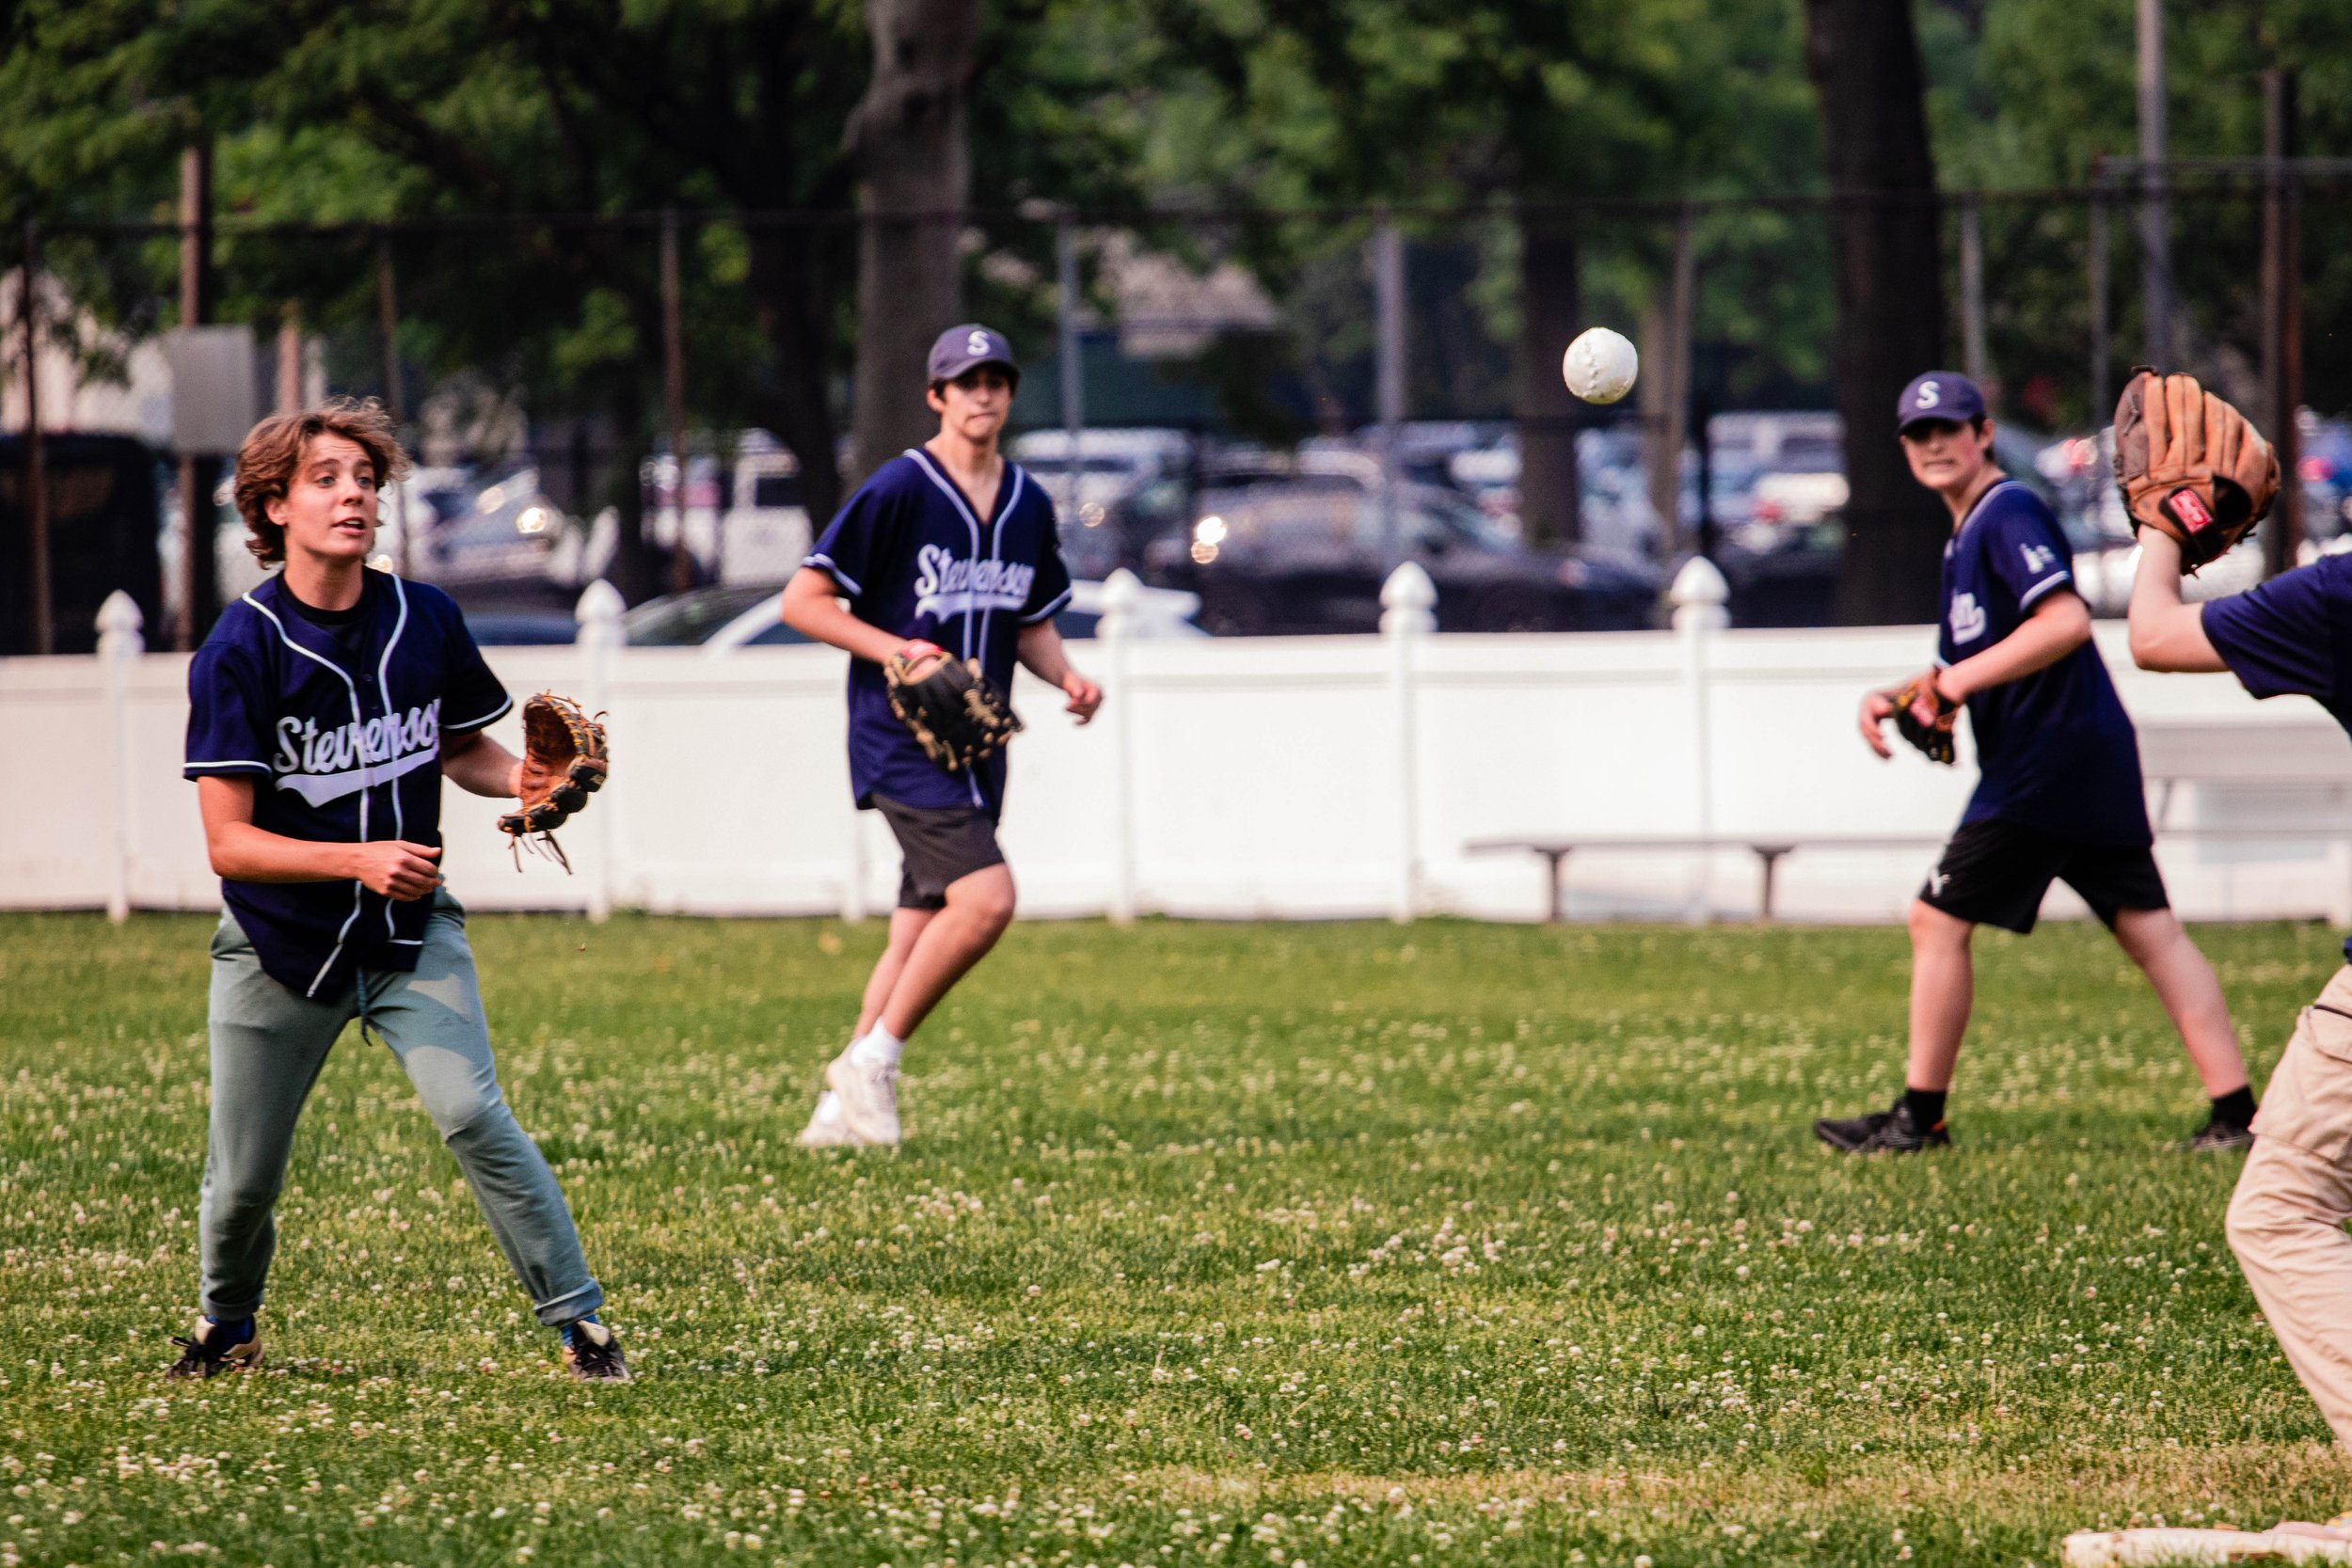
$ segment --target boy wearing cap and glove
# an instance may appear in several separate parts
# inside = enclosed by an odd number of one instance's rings
[[[2208,1120],[2188,1142],[2194,1149],[2242,1148],[2250,1142],[2255,1103],[2217,979],[2170,910],[2153,851],[2135,733],[2091,639],[2090,612],[2073,586],[2070,548],[2050,509],[2027,486],[2007,478],[1992,459],[1993,427],[1978,388],[1957,372],[1932,372],[1914,379],[1899,400],[1899,436],[1915,479],[1945,499],[1954,523],[1942,568],[1939,645],[1935,664],[1898,689],[1865,695],[1858,719],[1863,738],[1881,757],[1891,755],[1880,725],[1902,716],[1904,734],[1937,761],[1951,761],[1950,734],[1961,706],[1969,710],[1981,777],[1959,828],[1910,909],[1914,958],[1906,1088],[1890,1110],[1814,1123],[1820,1140],[1848,1153],[1911,1152],[1949,1144],[1944,1107],[1973,1002],[1972,932],[1979,923],[2029,933],[2050,881],[2062,879],[2080,895],[2148,977],[2180,1035],[2212,1104]]]
[[[995,837],[1007,784],[1001,739],[1018,725],[1000,707],[1017,662],[1067,696],[1067,709],[1085,724],[1102,703],[1100,688],[1070,667],[1053,619],[1071,596],[1051,499],[997,450],[1020,373],[1005,339],[988,327],[966,324],[943,332],[929,354],[927,403],[940,417],[940,434],[877,468],[834,518],[782,596],[782,619],[807,636],[850,653],[849,744],[852,790],[859,809],[880,809],[902,848],[903,868],[887,946],[869,978],[851,1043],[826,1067],[826,1087],[801,1139],[805,1146],[895,1145],[901,1136],[895,1085],[904,1042],[957,981],[992,948],[1014,914],[1015,886]],[[945,741],[930,725],[947,705],[910,700],[949,677],[971,688],[984,715],[977,745]]]

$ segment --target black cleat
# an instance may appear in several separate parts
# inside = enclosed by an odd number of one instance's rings
[[[2213,1117],[2183,1146],[2189,1152],[2220,1151],[2249,1148],[2255,1141],[2255,1132],[2250,1126],[2222,1119]]]
[[[1951,1142],[1947,1124],[1940,1121],[1929,1128],[1919,1128],[1905,1101],[1899,1100],[1889,1111],[1845,1118],[1820,1118],[1813,1124],[1814,1134],[1824,1143],[1842,1151],[1858,1154],[1919,1152],[1926,1149],[1948,1147]]]
[[[563,1330],[563,1356],[565,1367],[574,1378],[583,1381],[633,1381],[618,1341],[610,1329],[592,1317],[565,1325]]]
[[[171,1343],[182,1347],[182,1354],[163,1374],[169,1379],[208,1379],[221,1373],[258,1368],[263,1359],[257,1328],[248,1322],[244,1338],[230,1343],[228,1326],[200,1319],[192,1337],[172,1337]]]

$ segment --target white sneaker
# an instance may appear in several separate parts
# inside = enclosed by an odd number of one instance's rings
[[[861,1142],[851,1131],[841,1112],[838,1096],[832,1089],[825,1089],[820,1095],[807,1125],[797,1140],[800,1147],[812,1148],[859,1146]]]
[[[853,1048],[832,1060],[826,1068],[825,1081],[834,1093],[840,1115],[853,1137],[863,1144],[894,1146],[900,1142],[901,1132],[896,1095],[897,1067],[876,1066],[854,1058]]]

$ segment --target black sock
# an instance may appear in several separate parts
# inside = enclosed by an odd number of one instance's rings
[[[1930,1130],[1943,1123],[1947,1091],[1927,1090],[1906,1086],[1903,1097],[1903,1104],[1908,1107],[1915,1124],[1922,1130]]]
[[[2250,1085],[2242,1086],[2227,1094],[2211,1098],[2212,1117],[2215,1121],[2239,1127],[2250,1126],[2258,1107]]]

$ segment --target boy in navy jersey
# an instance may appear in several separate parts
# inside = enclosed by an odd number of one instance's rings
[[[2074,887],[2148,977],[2182,1038],[2212,1105],[2190,1148],[2244,1148],[2255,1107],[2224,999],[2213,972],[2171,911],[2153,851],[2135,733],[2091,639],[2090,612],[2073,587],[2070,548],[2052,513],[2027,486],[2005,477],[1992,459],[1993,429],[1978,388],[1959,373],[1933,371],[1914,380],[1899,401],[1899,436],[1916,480],[1945,499],[1954,522],[1942,570],[1937,661],[1918,678],[1969,712],[1981,776],[1958,829],[1910,911],[1914,958],[1906,1091],[1888,1111],[1814,1123],[1821,1141],[1850,1152],[1907,1152],[1949,1144],[1944,1108],[1973,1001],[1972,932],[1979,923],[2028,933],[2054,878]],[[1860,732],[1878,755],[1890,754],[1880,726],[1893,712],[1887,696],[1873,691],[1861,704]],[[1923,695],[1916,711],[1923,721],[1934,719],[1934,701]]]
[[[964,325],[942,333],[930,353],[928,404],[941,417],[938,436],[878,467],[833,520],[783,595],[782,618],[807,636],[850,653],[849,749],[856,805],[881,811],[902,848],[903,870],[886,949],[870,976],[850,1044],[826,1067],[826,1086],[801,1141],[807,1145],[895,1145],[901,1136],[895,1085],[904,1042],[951,987],[993,947],[1013,916],[1016,890],[995,837],[1004,801],[1006,759],[1002,750],[970,770],[950,773],[931,761],[888,707],[882,664],[900,649],[942,648],[958,659],[977,658],[997,689],[1009,692],[1016,661],[1066,694],[1068,710],[1086,723],[1103,701],[1100,688],[1069,666],[1053,617],[1071,596],[1050,499],[998,452],[998,439],[1019,376],[1007,341],[983,325]]]
[[[2352,1448],[2352,1240],[2344,1227],[2352,1215],[2352,942],[2345,943],[2346,961],[2304,1011],[2269,1082],[2257,1125],[2259,1135],[2236,1186],[2227,1215],[2227,1237],[2285,1354],[2342,1444]],[[2129,610],[2132,654],[2142,669],[2233,673],[2257,699],[2296,694],[2313,697],[2341,725],[2352,731],[2352,556],[2331,555],[2240,594],[2194,606],[2182,602],[2179,546],[2157,527],[2138,530],[2141,556]]]
[[[501,1097],[460,906],[440,888],[438,816],[442,778],[493,799],[518,795],[520,761],[483,731],[513,706],[447,594],[363,565],[375,534],[379,486],[405,465],[381,407],[338,400],[307,414],[274,417],[254,428],[237,456],[236,498],[258,559],[285,568],[226,610],[191,664],[185,776],[196,781],[211,860],[228,905],[212,944],[210,1139],[200,1198],[201,1318],[168,1375],[201,1378],[259,1364],[258,1313],[275,1246],[274,1214],[301,1107],[340,1032],[355,1017],[391,1051],[410,1077],[542,1322],[560,1330],[564,1364],[580,1378],[627,1379],[620,1345],[594,1315],[603,1299],[551,1171]]]

